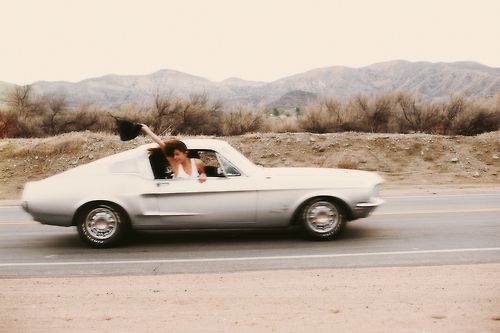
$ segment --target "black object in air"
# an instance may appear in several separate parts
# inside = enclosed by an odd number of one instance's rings
[[[117,130],[119,134],[122,141],[128,141],[133,139],[137,137],[141,131],[142,125],[138,123],[134,123],[127,120],[115,118],[117,123]]]

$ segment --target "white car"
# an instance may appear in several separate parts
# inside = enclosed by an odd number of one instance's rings
[[[93,246],[102,247],[116,244],[129,229],[185,229],[268,228],[301,226],[308,235],[315,239],[331,239],[340,233],[348,221],[366,217],[384,201],[378,196],[383,180],[377,173],[354,170],[318,168],[264,168],[254,164],[225,141],[210,139],[188,139],[182,141],[187,145],[190,155],[201,159],[206,165],[207,180],[204,184],[195,179],[172,179],[164,157],[149,153],[148,148],[155,148],[156,144],[145,145],[74,168],[40,181],[28,182],[23,190],[23,208],[42,224],[62,226],[76,226],[82,239]]]

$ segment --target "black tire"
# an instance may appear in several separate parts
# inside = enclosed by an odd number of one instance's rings
[[[317,240],[331,240],[340,234],[345,228],[347,221],[344,209],[338,202],[330,199],[320,198],[316,198],[306,203],[302,208],[299,215],[301,227],[310,239]]]
[[[87,244],[93,247],[100,248],[104,248],[113,246],[117,244],[123,239],[129,228],[129,222],[127,216],[120,207],[109,203],[96,203],[87,206],[79,212],[76,221],[77,230],[81,239]]]

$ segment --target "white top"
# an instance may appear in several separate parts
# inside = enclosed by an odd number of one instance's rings
[[[199,174],[195,163],[195,159],[192,158],[190,159],[191,163],[191,175],[187,174],[184,169],[181,163],[180,165],[179,163],[177,175],[175,175],[175,178],[198,178],[199,176]]]

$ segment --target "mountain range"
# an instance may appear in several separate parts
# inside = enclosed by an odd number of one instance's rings
[[[34,94],[40,95],[52,94],[65,96],[71,106],[83,103],[91,103],[102,106],[116,106],[129,103],[150,104],[156,91],[182,96],[206,92],[211,99],[219,99],[228,105],[245,104],[268,107],[286,108],[301,107],[320,96],[328,95],[344,98],[358,94],[374,94],[398,91],[404,91],[416,93],[426,98],[439,98],[457,94],[464,94],[478,96],[492,96],[500,91],[500,68],[489,67],[475,62],[456,62],[450,63],[412,62],[401,60],[396,60],[358,68],[335,66],[315,69],[269,82],[250,81],[237,78],[231,78],[218,82],[211,81],[205,78],[173,70],[165,69],[146,75],[120,75],[112,74],[77,82],[53,81],[38,81],[32,84]],[[14,85],[0,81],[0,95]]]

